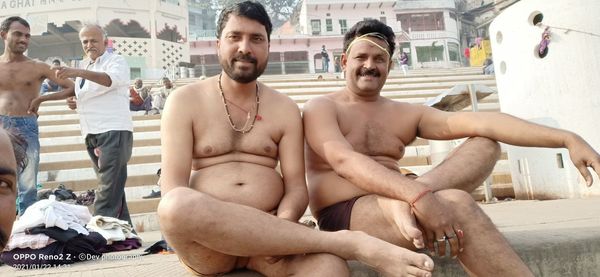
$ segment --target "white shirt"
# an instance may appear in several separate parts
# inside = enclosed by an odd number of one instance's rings
[[[82,134],[84,137],[88,134],[98,134],[110,131],[122,130],[127,131],[133,131],[132,117],[129,108],[129,93],[130,69],[126,61],[122,56],[104,51],[104,54],[97,58],[92,64],[89,59],[83,62],[87,70],[106,73],[110,78],[112,82],[110,87],[106,87],[86,79],[81,86],[83,79],[78,76],[75,81],[75,92],[77,99],[77,110],[79,114]]]

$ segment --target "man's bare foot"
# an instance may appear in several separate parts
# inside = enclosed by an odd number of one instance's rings
[[[418,276],[431,277],[434,266],[433,260],[426,255],[417,253],[370,236],[365,233],[353,231],[351,235],[356,242],[357,240],[359,247],[358,256],[354,258],[372,267],[385,276]]]
[[[399,230],[402,234],[407,240],[412,242],[416,248],[421,249],[425,248],[425,242],[423,236],[422,231],[418,228],[415,216],[411,212],[410,208],[409,203],[401,202],[402,208],[399,210],[394,218],[395,224]]]
[[[377,199],[387,221],[394,226],[402,235],[405,239],[413,243],[416,248],[421,249],[425,247],[425,244],[422,232],[417,225],[416,219],[411,212],[410,207],[408,203],[383,197],[378,197]]]

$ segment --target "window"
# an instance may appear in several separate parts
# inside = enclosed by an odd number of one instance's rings
[[[321,31],[321,24],[320,20],[311,20],[312,35],[320,35]]]
[[[456,43],[450,42],[448,43],[449,59],[451,61],[459,61],[459,54],[460,56],[459,45]]]
[[[421,47],[417,46],[416,49],[418,62],[425,62],[444,61],[444,46],[423,46]]]
[[[195,19],[196,19],[194,14],[190,13],[189,16],[189,24],[191,25],[195,25],[197,24]]]
[[[383,15],[381,18],[380,16],[380,21],[385,24],[387,24],[386,19],[385,15],[384,17]]]
[[[332,20],[333,19],[326,19],[326,30],[327,32],[331,32],[333,31]]]
[[[341,34],[345,34],[346,33],[348,28],[347,27],[347,21],[344,19],[343,19],[339,20],[340,27],[341,33]]]
[[[414,31],[428,31],[445,30],[444,18],[442,12],[438,12],[436,13],[428,13],[406,14],[397,14],[397,21],[400,21],[403,31],[407,32]]]

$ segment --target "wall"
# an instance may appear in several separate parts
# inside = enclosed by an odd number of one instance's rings
[[[600,43],[600,25],[597,20],[600,9],[600,1],[593,0],[555,1],[530,0],[518,2],[507,9],[492,22],[490,29],[501,111],[538,123],[575,132],[588,141],[596,150],[600,150],[600,132],[597,121],[600,116],[600,99],[598,92],[600,85],[600,53],[597,48]],[[591,188],[587,188],[583,179],[569,159],[569,152],[565,149],[551,149],[508,147],[508,153],[513,183],[517,198],[573,198],[591,196],[600,196],[600,179],[593,173],[595,185]],[[547,55],[541,59],[536,52],[545,26],[550,26],[551,38]],[[533,20],[538,13],[543,15],[542,26],[534,26]],[[564,168],[559,168],[562,161]]]

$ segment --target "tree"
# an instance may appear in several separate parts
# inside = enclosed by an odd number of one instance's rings
[[[277,28],[284,24],[290,17],[294,11],[300,0],[256,0],[264,6],[267,11],[271,16],[271,20],[273,25],[273,29]],[[242,0],[214,0],[213,4],[220,10],[224,7],[235,3],[242,2]]]

